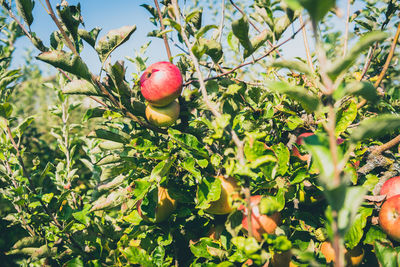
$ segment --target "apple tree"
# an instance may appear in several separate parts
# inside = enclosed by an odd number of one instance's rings
[[[53,7],[50,1],[16,0],[14,4],[4,0],[0,3],[9,17],[3,19],[4,34],[11,39],[24,34],[37,49],[36,59],[52,65],[59,73],[41,88],[56,93],[55,104],[50,110],[57,124],[47,129],[51,138],[44,133],[33,136],[29,130],[38,120],[12,110],[19,98],[12,98],[13,88],[21,88],[17,70],[9,70],[9,50],[2,50],[0,85],[0,168],[2,196],[10,207],[3,219],[24,229],[25,235],[8,247],[7,258],[25,265],[74,266],[316,266],[329,264],[336,266],[397,266],[400,248],[397,236],[380,221],[382,204],[397,202],[379,191],[389,178],[399,175],[400,109],[398,49],[400,30],[400,4],[395,0],[319,1],[315,0],[193,1],[165,0],[142,4],[155,28],[146,36],[137,36],[135,24],[102,33],[100,28],[85,29],[80,4],[71,5],[64,1]],[[49,38],[35,34],[33,8],[41,8],[50,15],[57,28]],[[127,61],[113,61],[111,56],[114,50],[132,39],[144,45],[136,54],[126,55]],[[149,65],[148,40],[152,38],[163,38],[166,54],[157,64]],[[306,52],[305,58],[287,59],[285,47],[302,34],[304,45],[297,48]],[[91,71],[80,54],[85,48],[97,52],[102,67]],[[47,153],[29,145],[38,141]],[[344,30],[333,27],[344,17]],[[128,65],[133,68],[132,79],[127,78]],[[76,109],[84,111],[76,123]],[[90,100],[90,106],[84,109],[84,102]],[[396,217],[392,226],[400,225]],[[360,9],[352,14],[353,5]]]

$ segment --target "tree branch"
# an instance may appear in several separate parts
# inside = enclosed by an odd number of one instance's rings
[[[395,50],[400,34],[400,23],[397,28],[397,30],[391,46],[391,48],[385,63],[383,68],[377,80],[374,84],[375,88],[378,88],[382,81],[389,67],[391,61],[394,55]],[[367,102],[364,98],[357,106],[357,108],[360,108],[364,106]]]
[[[255,63],[266,57],[286,43],[295,38],[296,35],[303,29],[307,22],[304,22],[299,29],[288,38],[279,44],[274,46],[264,54],[261,56],[251,61],[243,63],[227,71],[215,76],[208,78],[204,79],[204,81],[206,81],[220,78],[221,77],[228,75],[245,66],[254,64]],[[194,82],[199,82],[199,80],[190,80],[183,85],[187,86]]]
[[[48,8],[48,13],[51,17],[57,26],[64,38],[67,43],[67,45],[73,53],[77,56],[79,56],[79,55],[76,49],[71,40],[66,33],[63,28],[61,24],[57,18],[55,14],[49,1],[50,0],[45,0]]]
[[[168,41],[167,36],[164,32],[162,36],[163,36],[164,43],[167,53],[168,58],[169,62],[171,60],[172,56],[169,45]],[[163,20],[161,11],[159,5],[158,0],[154,0],[155,5],[158,13],[159,21],[160,19],[161,30],[164,31],[165,29],[164,25],[162,20]]]
[[[185,32],[184,27],[182,27],[181,34],[184,41],[189,50],[190,56],[194,64],[197,74],[199,78],[200,88],[203,98],[203,100],[208,108],[214,116],[218,118],[222,116],[219,112],[215,106],[215,104],[210,101],[208,97],[204,78],[200,68],[200,65],[196,57],[192,51],[192,45],[189,40]],[[240,164],[243,165],[245,164],[245,159],[243,149],[243,141],[240,140],[236,133],[233,129],[229,129],[232,139],[235,144],[237,148],[237,158]],[[178,4],[177,0],[172,1],[177,18],[176,18],[178,23],[181,24],[180,13]]]

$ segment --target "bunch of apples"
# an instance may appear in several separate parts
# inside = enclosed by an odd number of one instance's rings
[[[179,116],[180,110],[180,105],[176,99],[181,94],[183,82],[182,76],[180,70],[173,63],[163,61],[162,62],[158,62],[151,65],[145,70],[140,79],[140,86],[142,94],[148,103],[145,113],[147,120],[153,125],[160,127],[167,127],[175,123]]]

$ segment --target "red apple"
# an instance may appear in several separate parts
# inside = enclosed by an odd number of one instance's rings
[[[257,241],[262,241],[262,234],[267,233],[272,235],[280,222],[280,213],[276,212],[270,216],[265,215],[260,213],[259,208],[259,204],[261,200],[262,196],[261,195],[257,195],[250,198],[251,204],[251,222],[252,232]],[[249,230],[247,216],[247,207],[241,206],[238,210],[243,210],[243,214],[242,225],[244,229]]]
[[[385,201],[379,213],[379,223],[383,230],[393,239],[397,241],[400,241],[400,195],[395,195]]]
[[[297,147],[295,146],[293,146],[292,151],[293,156],[297,157],[301,160],[303,161],[307,161],[310,159],[310,155],[309,154],[301,155]],[[299,135],[296,141],[297,146],[298,145],[302,145],[303,143],[303,138],[308,137],[314,135],[314,133],[312,132],[307,132]]]
[[[162,107],[156,107],[149,104],[146,108],[145,114],[148,121],[152,124],[159,127],[166,127],[171,125],[175,123],[179,116],[180,111],[180,107],[178,102],[177,101],[173,101],[173,102],[166,106]]]
[[[215,214],[220,215],[227,214],[233,211],[233,207],[232,205],[234,200],[239,197],[238,192],[238,186],[235,179],[233,177],[225,178],[222,176],[215,177],[221,181],[221,191],[220,198],[216,201],[210,203],[210,207],[207,209],[205,211],[211,214]]]
[[[159,187],[158,190],[158,201],[155,212],[155,218],[152,222],[159,223],[165,221],[172,213],[176,208],[177,203],[176,202],[176,201],[169,196],[167,189],[163,187]],[[139,201],[137,205],[138,212],[141,217],[145,220],[150,222],[152,221],[146,216],[142,215],[141,206],[142,201]]]
[[[169,104],[181,94],[183,81],[180,71],[176,66],[169,62],[158,62],[151,65],[145,70],[140,79],[141,92],[145,99],[154,106],[165,106]]]
[[[396,195],[399,195],[400,193],[400,176],[396,176],[387,180],[383,185],[380,192],[380,195],[386,195],[387,200],[388,199]]]

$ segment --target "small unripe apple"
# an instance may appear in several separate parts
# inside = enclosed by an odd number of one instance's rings
[[[262,196],[260,194],[255,196],[251,196],[250,200],[251,204],[250,203],[251,209],[251,220],[252,233],[258,242],[262,240],[262,234],[267,233],[272,235],[280,222],[280,213],[276,212],[269,216],[260,213],[259,208],[259,204],[261,200]],[[243,210],[243,215],[242,224],[243,228],[249,231],[247,216],[247,207],[241,206],[238,210]]]
[[[180,107],[178,102],[177,101],[173,101],[173,102],[166,106],[162,107],[156,107],[149,104],[146,108],[145,114],[148,121],[153,125],[160,127],[166,127],[171,125],[175,123],[179,116],[180,111]]]
[[[169,104],[174,100],[181,94],[183,81],[182,76],[179,69],[172,63],[162,61],[164,62],[158,62],[151,65],[145,70],[140,79],[140,84],[141,92],[145,99],[154,106],[165,106]]]
[[[400,195],[395,195],[384,202],[379,213],[379,223],[383,230],[393,239],[397,241],[400,241]]]
[[[227,214],[233,211],[233,207],[232,205],[234,200],[239,197],[238,194],[238,186],[235,179],[233,177],[225,178],[222,176],[215,177],[221,181],[221,191],[220,198],[216,201],[211,202],[209,208],[205,210],[207,212],[211,214],[221,215],[226,214]]]
[[[400,193],[400,176],[396,176],[387,180],[383,185],[380,192],[380,195],[386,195],[386,199],[388,199],[396,195],[399,195]]]
[[[172,213],[176,208],[177,204],[175,200],[170,197],[166,188],[162,187],[158,187],[158,200],[155,212],[155,220],[153,220],[153,222],[158,223],[165,221]],[[143,215],[142,214],[141,205],[142,201],[139,201],[137,205],[138,212],[141,217],[145,220],[150,222],[151,221],[147,216]]]
[[[350,250],[344,249],[346,264],[346,266],[356,266],[360,265],[364,257],[364,251],[361,246],[357,246]],[[334,262],[335,262],[335,252],[330,242],[326,241],[322,243],[320,248],[321,252],[325,257],[327,263]]]

